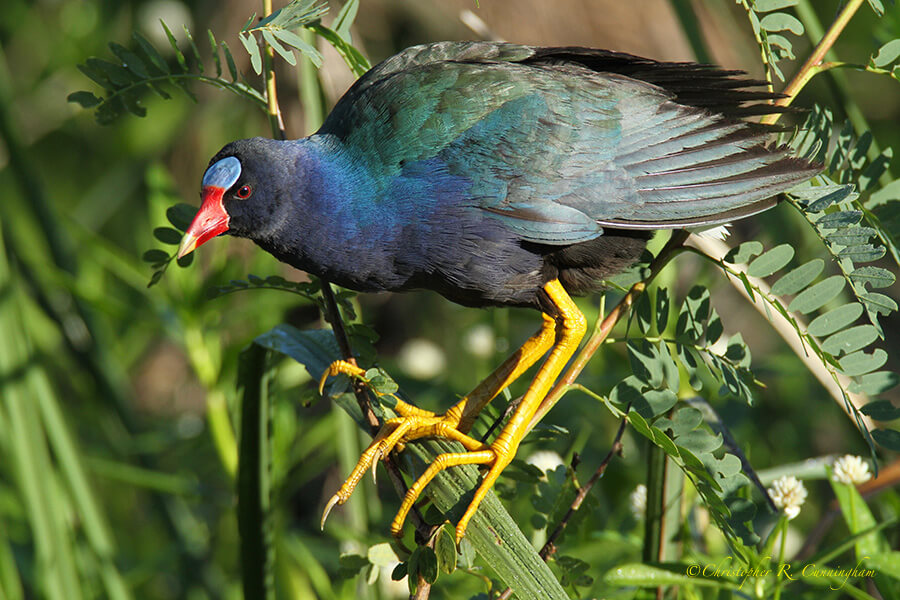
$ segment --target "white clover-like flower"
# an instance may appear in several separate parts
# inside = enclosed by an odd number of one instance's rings
[[[410,377],[422,380],[430,379],[443,372],[446,367],[446,358],[443,350],[436,344],[429,340],[421,338],[414,338],[405,343],[399,351],[397,359],[400,366]]]
[[[799,514],[801,505],[804,503],[807,496],[807,491],[802,482],[793,476],[783,476],[772,483],[772,487],[767,490],[776,507],[782,510],[789,520],[793,519]]]
[[[489,358],[494,352],[496,348],[496,339],[493,330],[488,326],[484,324],[478,324],[469,329],[463,336],[462,343],[465,350],[474,356],[481,358]]]
[[[851,485],[859,485],[871,479],[871,474],[869,471],[869,465],[861,457],[853,455],[846,455],[835,460],[833,470],[832,478],[834,481]]]
[[[632,513],[636,519],[641,519],[645,516],[647,501],[647,487],[643,484],[639,484],[629,496],[630,506]]]
[[[550,450],[538,450],[530,455],[526,460],[527,463],[535,467],[543,473],[554,470],[559,466],[564,464],[562,458],[557,452]]]

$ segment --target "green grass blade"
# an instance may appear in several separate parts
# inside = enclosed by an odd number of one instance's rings
[[[241,390],[241,418],[238,471],[238,503],[237,514],[239,534],[241,538],[240,559],[243,576],[244,598],[274,599],[274,592],[272,568],[274,562],[270,521],[271,461],[271,443],[266,375],[266,349],[261,346],[254,344],[241,354],[238,376],[238,385]]]

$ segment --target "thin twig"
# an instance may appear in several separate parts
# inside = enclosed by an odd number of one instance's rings
[[[783,91],[784,97],[778,99],[775,104],[779,106],[788,106],[813,76],[822,71],[821,63],[855,13],[861,6],[864,0],[850,0],[842,10],[800,69]],[[776,122],[779,118],[781,113],[774,113],[765,116],[760,120],[764,123],[771,124]]]
[[[539,553],[545,561],[556,552],[555,542],[563,532],[572,516],[580,507],[592,487],[604,473],[613,457],[620,454],[622,449],[621,439],[624,433],[627,420],[623,417],[610,449],[608,453],[598,466],[594,473],[585,485],[581,487],[565,515],[550,535]]]

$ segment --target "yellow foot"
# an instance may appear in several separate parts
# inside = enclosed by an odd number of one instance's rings
[[[370,446],[363,454],[350,476],[327,504],[322,519],[322,527],[333,506],[346,502],[366,471],[376,466],[378,461],[407,442],[426,437],[440,437],[460,442],[468,452],[439,455],[407,492],[391,527],[392,535],[399,537],[406,517],[425,488],[439,472],[451,466],[476,464],[488,467],[469,505],[456,527],[457,542],[461,539],[478,507],[503,470],[513,458],[520,443],[529,429],[529,423],[565,365],[576,349],[586,330],[585,319],[558,280],[553,279],[542,287],[543,299],[554,308],[545,315],[541,329],[472,392],[440,417],[401,401],[396,402],[395,411],[401,416],[386,421]],[[505,387],[519,376],[549,349],[549,354],[507,423],[489,447],[466,434],[481,409]],[[330,366],[323,376],[321,384],[330,376],[343,373],[365,381],[365,371],[349,363],[338,361]]]
[[[407,442],[426,437],[437,437],[459,442],[471,452],[491,451],[483,443],[457,430],[459,422],[458,411],[450,410],[446,415],[435,415],[431,412],[422,410],[406,403],[400,403],[394,408],[401,416],[387,420],[383,425],[371,444],[362,454],[351,474],[340,488],[329,500],[323,513],[321,524],[323,528],[326,520],[333,507],[347,501],[367,470],[371,469],[374,475],[378,461],[388,456],[393,450],[401,448]],[[413,496],[409,492],[404,500],[404,506],[396,520],[401,524],[427,482],[426,480]],[[453,464],[470,464],[467,460]]]
[[[336,360],[325,371],[320,379],[318,391],[321,396],[324,392],[324,389],[327,379],[336,375],[343,374],[359,379],[364,380],[366,371],[351,363],[343,360]]]
[[[464,453],[447,453],[438,456],[426,470],[407,491],[400,508],[391,526],[391,532],[394,537],[400,537],[405,519],[415,502],[434,477],[441,471],[449,467],[469,464],[488,465],[489,469],[484,475],[476,491],[465,512],[458,522],[456,528],[456,538],[457,544],[463,537],[469,523],[480,504],[504,469],[513,458],[514,453],[492,446],[480,451],[472,451]]]

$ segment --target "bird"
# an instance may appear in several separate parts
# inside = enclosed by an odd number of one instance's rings
[[[176,252],[180,258],[221,233],[250,239],[281,262],[358,292],[434,290],[449,300],[468,307],[526,307],[542,313],[540,329],[489,376],[442,415],[399,401],[396,418],[386,420],[346,481],[326,505],[321,524],[335,505],[344,503],[367,470],[405,443],[430,436],[460,442],[465,451],[439,455],[410,487],[390,528],[399,537],[407,514],[432,478],[441,470],[463,464],[481,465],[483,476],[455,531],[459,541],[481,501],[513,457],[538,407],[585,335],[586,319],[570,297],[590,293],[606,279],[637,262],[654,230],[714,226],[754,215],[777,204],[777,195],[813,177],[822,167],[773,142],[774,128],[752,121],[754,116],[779,112],[774,95],[742,72],[689,62],[662,62],[615,51],[578,47],[541,47],[499,42],[439,42],[410,47],[373,67],[348,88],[317,132],[299,140],[247,139],[227,143],[211,160],[202,178],[202,204]],[[501,431],[488,444],[468,435],[480,409],[546,354],[536,375]],[[346,361],[336,361],[320,380],[341,373],[361,378],[365,371]]]

